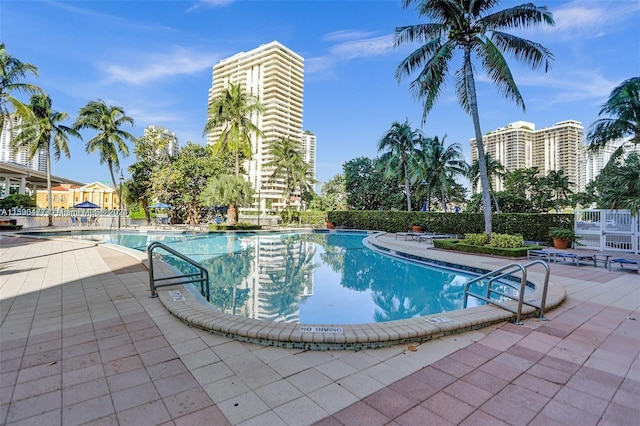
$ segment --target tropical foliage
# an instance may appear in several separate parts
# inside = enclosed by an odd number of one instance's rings
[[[384,152],[379,159],[379,163],[383,168],[386,177],[397,176],[398,180],[404,184],[404,193],[406,198],[407,212],[412,210],[411,202],[409,160],[416,148],[421,142],[423,138],[421,131],[418,129],[412,129],[408,121],[406,119],[404,123],[394,122],[378,143],[378,152]]]
[[[252,153],[251,136],[261,137],[264,133],[253,123],[251,116],[263,112],[264,108],[257,97],[245,93],[239,84],[230,83],[228,87],[216,98],[210,102],[208,112],[208,119],[205,125],[203,133],[205,135],[221,127],[220,135],[214,144],[214,154],[231,153],[235,159],[235,175],[240,176],[240,159],[251,159]]]
[[[118,106],[108,106],[103,100],[91,101],[81,108],[74,124],[75,130],[87,129],[94,130],[98,134],[86,142],[85,151],[89,154],[97,151],[100,158],[100,164],[107,164],[113,186],[117,190],[119,198],[123,199],[120,188],[116,183],[115,173],[120,172],[120,164],[119,155],[126,157],[130,154],[126,141],[135,142],[135,136],[122,129],[123,124],[134,125],[134,120],[126,114],[123,108]]]
[[[609,141],[617,140],[629,137],[631,142],[635,144],[640,144],[640,77],[634,77],[625,81],[618,86],[611,92],[607,101],[602,108],[598,115],[609,115],[610,117],[601,118],[592,123],[587,138],[591,150],[598,150],[605,146]]]
[[[268,151],[269,155],[272,159],[263,165],[268,168],[274,168],[270,178],[272,183],[282,182],[284,185],[284,194],[285,210],[290,211],[290,205],[292,196],[296,194],[301,197],[300,202],[304,194],[312,194],[315,181],[312,176],[311,166],[304,161],[304,157],[300,143],[288,138],[283,138],[276,141],[269,146]]]
[[[254,192],[250,184],[240,176],[224,175],[215,176],[210,179],[200,197],[201,201],[207,206],[228,205],[227,216],[228,224],[233,226],[237,224],[239,215],[238,206],[252,201]]]
[[[405,198],[401,187],[395,177],[390,178],[386,178],[384,174],[383,166],[378,166],[378,160],[365,157],[359,157],[343,164],[343,168],[345,179],[345,183],[346,199],[348,208],[354,210],[379,210],[402,209],[404,204]]]
[[[18,134],[12,142],[13,149],[20,150],[26,150],[28,158],[32,160],[39,151],[44,151],[46,159],[48,202],[49,213],[48,226],[53,226],[52,209],[51,172],[51,150],[53,149],[54,160],[58,161],[63,153],[66,158],[70,158],[70,151],[68,145],[70,135],[81,139],[80,134],[73,128],[61,123],[69,119],[69,115],[64,112],[58,112],[51,109],[52,102],[48,95],[36,94],[31,97],[29,105],[30,112],[27,119],[20,124]]]
[[[501,93],[524,109],[524,102],[503,54],[507,53],[535,69],[543,65],[546,71],[554,55],[540,44],[506,33],[502,30],[526,28],[543,24],[554,25],[553,17],[546,7],[538,7],[530,3],[494,12],[493,8],[498,4],[498,0],[403,0],[404,8],[416,3],[417,14],[430,20],[426,23],[396,28],[396,46],[417,43],[422,44],[400,63],[395,74],[398,79],[418,71],[418,77],[410,83],[410,88],[417,97],[423,100],[423,123],[434,106],[443,88],[455,51],[461,50],[463,55],[462,65],[455,72],[456,90],[459,102],[463,109],[472,116],[477,146],[485,223],[485,230],[490,236],[492,227],[489,184],[482,135],[472,59],[472,55],[478,57],[483,68]]]
[[[438,194],[442,211],[447,211],[447,204],[450,199],[461,196],[455,182],[456,177],[467,175],[467,167],[460,143],[455,143],[445,146],[446,135],[440,140],[437,136],[433,138],[424,138],[420,141],[419,146],[410,157],[409,165],[411,180],[414,185],[418,184],[419,194],[422,188],[426,189],[427,211],[430,211],[431,195],[433,190]],[[464,200],[464,190],[462,196]]]
[[[494,201],[495,211],[500,214],[500,206],[494,190],[494,184],[493,186],[494,179],[504,179],[506,172],[505,168],[498,160],[494,160],[489,153],[485,153],[485,162],[487,170],[487,174],[489,181],[489,186],[490,194]],[[480,178],[480,168],[479,161],[476,159],[471,165],[468,170],[467,176],[469,177],[472,188],[477,188]]]
[[[13,110],[17,116],[26,121],[30,119],[31,110],[13,95],[15,92],[31,94],[42,93],[42,89],[35,85],[22,81],[29,75],[38,77],[38,70],[36,66],[29,63],[22,62],[8,53],[4,43],[0,43],[0,131],[1,133],[6,120],[11,127],[13,122],[8,118]]]

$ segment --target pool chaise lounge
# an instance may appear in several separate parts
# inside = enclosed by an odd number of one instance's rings
[[[638,274],[640,274],[640,257],[618,257],[609,259],[608,267],[609,265],[609,270],[611,270],[612,263],[617,263],[622,268],[627,265],[635,266]]]
[[[555,263],[560,261],[567,262],[571,262],[578,266],[585,261],[594,266],[597,266],[597,262],[595,254],[586,252],[582,253],[574,251],[558,250],[552,249],[543,249],[527,250],[527,259],[537,258],[541,258],[549,262],[553,262]]]

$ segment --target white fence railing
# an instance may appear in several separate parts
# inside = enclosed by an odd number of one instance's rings
[[[574,218],[574,232],[579,237],[577,242],[580,248],[588,248],[600,250],[628,252],[640,253],[640,221],[638,216],[633,217],[629,210],[576,210]]]

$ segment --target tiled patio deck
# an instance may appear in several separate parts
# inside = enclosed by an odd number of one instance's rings
[[[112,249],[68,241],[48,241],[0,236],[0,425],[137,424],[215,425],[222,424],[287,425],[302,424],[517,424],[636,424],[640,414],[640,318],[640,277],[633,271],[608,271],[603,268],[551,265],[553,277],[562,281],[569,295],[563,305],[547,314],[549,322],[526,319],[524,327],[505,323],[489,328],[430,341],[410,349],[408,345],[371,350],[318,352],[266,347],[236,341],[191,328],[170,315],[157,299],[149,299],[147,270],[135,259]],[[497,266],[505,263],[502,259],[461,256],[465,259]],[[398,242],[416,250],[426,250],[425,244]]]

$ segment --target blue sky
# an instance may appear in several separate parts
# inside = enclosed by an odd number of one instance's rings
[[[422,105],[408,91],[409,78],[399,83],[394,76],[397,65],[412,49],[408,46],[393,48],[394,27],[422,22],[412,7],[404,11],[399,0],[357,1],[261,1],[231,0],[135,1],[49,1],[3,0],[0,6],[0,37],[10,55],[39,67],[40,78],[32,80],[51,96],[54,110],[67,112],[74,120],[79,109],[91,100],[102,99],[110,104],[121,106],[137,123],[128,131],[139,137],[147,125],[163,126],[176,133],[182,146],[188,141],[203,144],[202,130],[206,120],[207,96],[211,83],[213,65],[231,55],[276,40],[305,57],[304,129],[317,134],[317,178],[323,183],[342,171],[342,163],[360,156],[377,157],[377,142],[394,121],[408,120],[415,128],[421,127],[427,136],[447,136],[447,143],[460,142],[468,159],[470,154],[469,140],[473,135],[472,121],[457,104],[453,81],[449,81],[425,125],[421,125]],[[550,49],[556,58],[549,72],[532,71],[510,59],[511,68],[526,103],[526,114],[510,101],[501,98],[483,73],[479,73],[477,87],[483,133],[517,120],[533,121],[539,129],[567,119],[580,120],[585,128],[598,117],[599,109],[612,89],[626,79],[640,74],[640,2],[636,0],[591,0],[571,1],[549,0],[534,3],[548,6],[554,15],[556,27],[537,28],[517,33]],[[53,167],[53,174],[82,182],[109,180],[108,168],[100,165],[97,154],[87,155],[81,140],[70,140],[71,160],[62,159]],[[502,1],[500,9],[525,2]],[[134,160],[133,155],[121,161],[125,168]],[[85,141],[94,135],[88,132],[83,133]],[[458,57],[451,70],[458,69]]]

